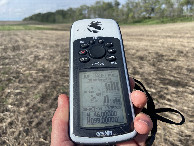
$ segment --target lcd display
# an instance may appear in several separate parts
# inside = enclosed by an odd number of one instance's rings
[[[126,120],[125,111],[122,92],[119,71],[117,70],[108,70],[106,71],[97,71],[81,72],[79,73],[80,99],[80,120],[81,127],[99,127],[114,126],[126,123]]]

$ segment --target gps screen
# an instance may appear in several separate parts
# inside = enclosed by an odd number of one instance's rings
[[[121,86],[119,71],[117,70],[108,70],[106,71],[97,71],[81,72],[79,73],[80,99],[80,120],[81,127],[99,127],[114,126],[126,123],[126,120],[125,111]]]

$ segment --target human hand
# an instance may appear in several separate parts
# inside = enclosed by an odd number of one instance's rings
[[[145,114],[141,113],[141,111],[146,104],[147,102],[147,98],[145,94],[143,92],[136,90],[131,93],[131,99],[134,106],[134,108],[136,116],[134,120],[134,125],[135,129],[138,133],[136,137],[134,139],[124,142],[116,144],[118,146],[144,146],[149,133],[151,130],[153,126],[153,124],[149,116]],[[75,144],[70,140],[68,130],[69,126],[68,121],[69,123],[69,99],[67,95],[63,94],[61,94],[58,98],[58,106],[53,117],[52,122],[51,144],[51,146],[75,146]],[[130,84],[132,89],[134,88],[135,84],[134,80],[130,77]]]

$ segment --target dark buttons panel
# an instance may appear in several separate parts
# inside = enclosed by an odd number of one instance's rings
[[[95,39],[91,39],[85,40],[87,39],[80,40],[79,44],[80,46],[78,54],[80,55],[79,58],[80,62],[85,63],[90,62],[90,61],[94,62],[93,65],[96,62],[104,60],[103,61],[103,63],[115,61],[117,60],[117,56],[118,54],[116,48],[118,48],[118,45],[115,46],[114,43],[115,43],[114,38],[110,39],[104,38],[97,38]],[[102,60],[100,60],[101,58]]]

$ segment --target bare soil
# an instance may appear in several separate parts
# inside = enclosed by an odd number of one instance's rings
[[[64,93],[68,94],[69,90],[69,31],[35,31],[0,31],[0,145],[50,145],[51,122],[54,113],[57,107],[57,97],[60,93]],[[130,76],[134,77],[142,82],[153,97],[157,108],[165,107],[174,108],[183,113],[186,119],[186,123],[180,126],[170,125],[162,122],[158,122],[158,131],[154,145],[169,146],[173,145],[178,146],[192,146],[194,142],[194,120],[193,116],[194,94],[194,22],[183,23],[159,25],[141,26],[121,26],[123,37],[127,62]],[[179,116],[171,114],[162,114],[169,118],[179,122]]]

